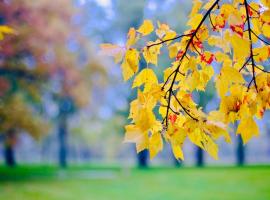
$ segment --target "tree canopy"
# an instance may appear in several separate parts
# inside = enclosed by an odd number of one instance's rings
[[[3,124],[0,125],[1,132],[6,132],[6,127],[17,126],[16,128],[26,131],[35,137],[38,133],[33,134],[27,126],[23,126],[24,122],[24,116],[19,113],[20,107],[34,111],[38,110],[40,112],[45,94],[49,94],[55,99],[60,99],[68,97],[73,101],[74,105],[78,108],[88,105],[90,94],[90,87],[100,83],[98,76],[102,76],[102,80],[106,75],[106,70],[93,50],[89,40],[83,34],[79,23],[75,23],[73,18],[79,15],[79,8],[76,8],[73,1],[60,0],[52,4],[45,0],[33,2],[23,0],[2,2],[0,8],[2,23],[6,24],[14,29],[14,32],[4,25],[0,30],[0,40],[5,33],[13,32],[1,42],[0,85],[1,93],[0,98],[3,103],[3,108],[0,112],[0,115],[7,116],[3,118],[4,124],[10,123],[10,126],[1,127]],[[8,108],[12,102],[21,101],[16,107],[19,109],[13,109],[13,115],[17,117],[15,123],[10,112],[4,113],[5,108]],[[29,124],[34,123],[37,116],[42,116],[34,113],[29,116]],[[44,133],[46,129],[35,127],[36,132]],[[59,90],[57,90],[52,85],[59,85]],[[37,104],[39,104],[39,109],[35,109]],[[97,79],[93,80],[94,75]],[[73,45],[73,49],[69,46]]]
[[[206,1],[195,0],[187,22],[188,30],[180,34],[170,28],[170,26],[161,22],[154,23],[147,18],[138,29],[133,27],[129,30],[125,46],[110,44],[101,44],[102,53],[113,56],[116,63],[121,63],[122,74],[125,81],[132,79],[132,88],[137,90],[137,98],[130,103],[130,124],[126,126],[125,141],[135,143],[138,152],[149,148],[151,158],[155,157],[163,148],[163,140],[170,143],[174,154],[177,159],[184,159],[182,147],[186,139],[208,152],[213,158],[218,159],[218,149],[217,140],[223,137],[227,143],[231,141],[229,131],[230,124],[239,122],[236,134],[240,134],[245,145],[254,136],[259,135],[259,129],[255,119],[261,119],[270,107],[270,77],[268,69],[270,53],[270,0],[257,1],[235,0],[229,2],[224,0],[214,0]],[[204,92],[210,82],[214,82],[217,94],[220,100],[218,108],[206,113],[193,98],[194,92],[199,91]],[[155,71],[159,58],[167,55],[171,60],[171,65],[164,70],[161,79]]]

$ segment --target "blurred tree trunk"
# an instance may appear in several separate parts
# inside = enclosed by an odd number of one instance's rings
[[[245,147],[244,147],[242,139],[240,135],[238,135],[237,140],[237,150],[236,152],[237,156],[236,154],[237,158],[237,165],[239,166],[243,166],[245,163]]]
[[[243,144],[243,141],[241,135],[237,135],[237,140],[236,155],[236,164],[239,166],[243,166],[245,163],[245,148]],[[236,135],[237,128],[239,124],[238,122],[237,122],[233,124],[233,130]]]
[[[173,162],[175,167],[177,167],[177,168],[182,166],[182,161],[176,160],[178,159],[173,158]]]
[[[203,167],[204,165],[204,154],[203,150],[199,147],[196,147],[196,166],[199,167]]]
[[[5,138],[4,153],[4,157],[6,165],[10,167],[14,167],[16,164],[14,148],[14,146],[16,142],[16,135],[15,130],[11,129],[8,131],[7,132]]]
[[[59,128],[58,132],[59,142],[59,163],[60,167],[66,167],[67,165],[67,132],[67,119],[65,115],[62,115],[59,122]]]
[[[184,161],[178,160],[176,159],[174,155],[172,150],[171,149],[171,154],[173,165],[174,166],[177,168],[182,166],[183,162]]]
[[[140,168],[147,168],[148,166],[148,150],[145,150],[141,151],[141,152],[137,154],[138,166]]]
[[[198,92],[199,98],[198,106],[203,108],[203,111],[206,112],[206,110],[205,110],[208,103],[214,98],[215,92],[215,87],[213,81],[209,82],[206,88],[205,92]],[[204,158],[204,151],[200,148],[196,146],[196,150],[195,148],[196,154],[196,166],[199,167],[203,167],[205,165]]]
[[[68,141],[67,143],[68,137],[68,119],[71,114],[75,112],[75,108],[74,103],[71,97],[67,95],[62,95],[58,100],[59,109],[58,124],[58,129],[59,149],[59,163],[60,167],[66,167],[68,164],[67,160],[68,152]]]

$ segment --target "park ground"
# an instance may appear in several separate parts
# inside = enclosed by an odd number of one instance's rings
[[[36,166],[28,167],[24,166],[11,169],[4,167],[0,167],[0,199],[7,200],[134,200],[173,200],[177,199],[190,200],[226,200],[234,199],[237,200],[266,200],[270,199],[270,166],[229,167],[183,168],[162,168],[140,169],[124,169],[117,167],[73,167],[62,170],[55,167]]]

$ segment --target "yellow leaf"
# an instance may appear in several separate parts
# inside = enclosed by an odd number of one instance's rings
[[[13,29],[9,27],[4,25],[0,25],[0,40],[3,40],[4,38],[4,34],[13,34],[14,32],[14,30]]]
[[[229,86],[233,83],[238,83],[242,84],[246,82],[245,81],[241,73],[236,69],[232,67],[224,66],[221,70],[220,74],[216,81],[216,85],[217,91],[219,95],[221,98],[225,96],[225,95],[229,89]]]
[[[170,31],[170,27],[166,24],[161,24],[158,20],[157,25],[158,23],[158,29],[156,29],[156,34],[159,38],[163,38],[165,34],[169,31]]]
[[[187,22],[187,26],[188,24],[192,29],[196,29],[199,24],[201,21],[203,17],[203,15],[201,14],[195,14],[194,16],[190,16],[193,18],[189,18],[191,19]]]
[[[226,66],[225,65],[222,69],[221,74],[222,72],[222,76],[226,77],[229,81],[230,79],[230,82],[237,83],[245,83],[245,81],[241,73],[236,69],[232,67]]]
[[[243,140],[244,145],[245,144],[254,136],[258,136],[259,134],[259,129],[256,123],[252,117],[246,117],[248,118],[241,119],[241,120],[237,129],[237,132],[239,135],[240,133]]]
[[[0,25],[0,32],[6,34],[10,34],[14,33],[14,30],[13,29],[9,27],[4,25]]]
[[[263,33],[265,37],[270,38],[270,25],[266,23],[262,26],[262,33]]]
[[[150,159],[153,159],[163,148],[163,143],[162,139],[161,134],[157,132],[158,133],[153,133],[151,137],[149,139],[149,145]]]
[[[222,136],[224,137],[224,138],[227,143],[231,143],[231,138],[229,134],[226,129],[227,129],[226,125],[221,121],[217,121],[217,119],[212,120],[214,121],[207,120],[207,121],[205,125],[206,132],[208,132],[215,140]],[[220,117],[220,115],[216,116],[219,117]],[[216,112],[218,112],[217,110]]]
[[[193,4],[192,9],[189,15],[191,17],[198,13],[201,8],[202,4],[203,3],[199,0],[193,0],[192,6]]]
[[[254,60],[257,62],[262,62],[267,60],[268,58],[269,60],[269,56],[270,48],[268,46],[264,46],[262,47],[254,48],[253,50],[255,57],[254,55]]]
[[[194,71],[191,75],[187,77],[186,82],[189,88],[189,91],[194,91],[192,90],[199,89],[197,88],[200,83],[200,73],[198,71]]]
[[[235,10],[234,6],[232,4],[228,3],[225,3],[221,6],[220,11],[221,15],[223,16],[226,21],[232,12],[233,13]]]
[[[268,10],[267,10],[264,12],[263,13],[261,16],[261,20],[265,22],[266,22],[270,21],[270,11]]]
[[[170,32],[167,32],[162,40],[168,40],[176,37],[177,33],[176,35],[176,32],[172,31],[168,31]],[[171,40],[172,41],[167,41],[166,44],[168,45],[173,41]]]
[[[250,50],[249,41],[246,39],[242,38],[236,34],[233,34],[232,38],[231,36],[231,42],[233,49],[234,55],[234,59],[237,61],[245,60],[250,54]]]
[[[148,131],[155,123],[155,116],[153,112],[148,108],[143,108],[138,110],[138,117],[135,122],[136,125],[143,131]]]
[[[129,118],[132,118],[137,127],[143,132],[148,131],[156,125],[156,121],[155,116],[153,112],[154,107],[155,107],[157,102],[153,96],[152,96],[148,93],[144,93],[139,90],[138,91],[138,97],[137,99],[132,101],[130,105],[130,113]]]
[[[206,151],[215,159],[218,159],[218,148],[217,144],[215,144],[213,140],[210,136],[206,134],[201,130],[198,128],[197,127],[194,131],[188,134],[190,141]]]
[[[270,8],[270,0],[261,0],[261,1],[264,5],[265,6],[269,8]]]
[[[157,42],[148,42],[148,47],[144,47],[143,51],[143,55],[147,63],[151,63],[155,65],[157,65],[158,61],[158,56],[160,53],[160,48],[162,47],[161,43],[160,45],[156,45],[149,47],[149,45],[156,44],[157,44],[158,40]]]
[[[212,5],[213,5],[214,1],[215,0],[208,0],[207,2],[203,7],[203,9],[208,10],[209,10]]]
[[[172,150],[175,157],[175,158],[179,160],[179,159],[184,160],[184,157],[183,152],[180,146],[181,145],[172,145]]]
[[[151,20],[144,20],[143,24],[141,25],[137,31],[143,35],[144,36],[150,34],[154,29],[154,28],[153,24]]]
[[[221,76],[219,76],[216,81],[216,87],[218,94],[221,98],[225,96],[228,90],[228,85],[227,81],[226,83],[222,80]]]
[[[107,43],[103,44],[100,45],[101,51],[99,52],[103,55],[115,57],[114,58],[115,63],[120,63],[123,58],[124,52],[125,52],[124,48],[120,47],[120,46]]]
[[[145,84],[145,92],[149,91],[149,90],[153,84],[157,84],[158,82],[158,80],[155,74],[152,69],[147,68],[145,69],[144,69],[135,77],[132,87],[133,88],[141,86],[143,84]]]
[[[128,34],[128,39],[126,43],[127,49],[131,46],[135,44],[137,42],[138,38],[137,36],[136,38],[136,30],[134,28],[130,28]]]
[[[132,142],[136,143],[139,140],[141,140],[143,134],[140,130],[139,128],[134,125],[129,125],[125,126],[125,131],[126,129],[125,135],[124,142]]]
[[[139,67],[139,52],[135,49],[130,49],[128,50],[127,51],[124,60],[121,66],[122,68],[122,72],[124,80],[127,81],[129,79],[138,71]]]
[[[231,26],[236,25],[241,25],[243,22],[242,16],[240,12],[238,10],[234,9],[232,9],[232,11],[229,16],[228,20],[228,24]]]
[[[201,145],[202,137],[202,133],[200,129],[198,128],[196,128],[196,129],[188,134],[188,136],[191,142],[196,145],[202,148],[203,148],[202,143]]]
[[[136,145],[137,153],[143,150],[148,148],[148,143],[149,145],[147,133],[141,131],[137,126],[133,125],[128,125],[124,127],[126,131],[125,133],[125,137],[124,142],[135,143],[136,143]]]
[[[177,44],[174,44],[168,47],[169,53],[169,57],[171,58],[175,58],[176,57],[178,53],[178,49]]]
[[[208,38],[208,44],[211,46],[216,46],[222,48],[222,50],[226,53],[230,52],[230,44],[227,42],[229,37],[229,30],[226,30],[223,36],[224,37],[221,37],[213,35]]]
[[[215,159],[217,160],[218,158],[218,147],[216,143],[214,143],[214,141],[207,135],[206,134],[203,140],[203,144],[205,149],[209,154],[211,156]]]

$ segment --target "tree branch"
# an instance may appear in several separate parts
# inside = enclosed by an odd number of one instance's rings
[[[185,108],[178,98],[176,96],[172,90],[172,94],[178,103],[186,114],[192,118],[193,120],[197,121],[199,120],[191,115],[189,110]]]
[[[252,79],[250,83],[249,84],[248,89],[249,89],[253,81],[254,83],[254,85],[257,92],[258,92],[258,89],[256,81],[255,67],[256,65],[254,59],[253,51],[253,47],[252,34],[251,36],[252,32],[251,26],[249,13],[248,10],[249,3],[248,5],[247,0],[244,0],[244,4],[246,12],[246,16],[248,27],[248,31],[250,46],[250,53],[252,68]]]
[[[255,37],[256,37],[261,41],[268,45],[270,45],[270,43],[265,40],[257,35],[252,29],[251,31]]]
[[[145,46],[148,48],[148,49],[154,46],[155,46],[171,41],[176,40],[183,37],[190,36],[192,35],[190,34],[184,34],[182,35],[176,36],[176,37],[164,40],[163,40],[160,42]]]
[[[198,31],[205,21],[213,9],[218,5],[219,1],[220,0],[216,0],[205,14],[195,30],[196,31],[193,31],[191,36],[187,44],[184,52],[179,62],[180,63],[176,69],[173,73],[174,74],[172,82],[170,87],[168,91],[169,92],[168,99],[168,105],[165,120],[165,126],[168,126],[168,122],[169,108],[171,102],[171,98],[173,93],[173,86],[175,82],[179,69],[181,65],[181,63],[186,55],[188,51],[190,46],[193,42],[194,37],[198,37],[196,35]],[[187,114],[189,112],[185,110]],[[180,103],[180,101],[177,102]],[[189,113],[188,115],[190,115]]]

